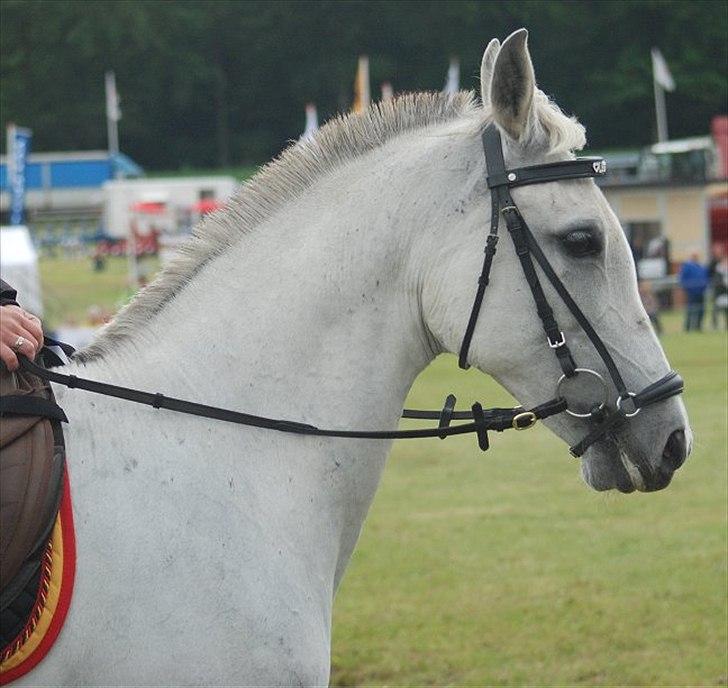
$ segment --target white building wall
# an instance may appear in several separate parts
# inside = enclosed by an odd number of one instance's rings
[[[222,203],[226,201],[238,187],[238,182],[232,177],[206,177],[141,179],[108,181],[103,185],[104,205],[104,225],[106,233],[115,238],[125,238],[129,232],[134,213],[131,208],[139,202],[157,202],[165,204],[172,215],[180,210],[188,209],[201,199],[203,192],[207,192],[209,196]]]

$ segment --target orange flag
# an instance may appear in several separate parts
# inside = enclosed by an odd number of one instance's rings
[[[369,77],[369,60],[367,56],[360,56],[358,60],[358,66],[355,84],[355,95],[353,109],[354,113],[360,113],[365,111],[370,105],[371,101]]]

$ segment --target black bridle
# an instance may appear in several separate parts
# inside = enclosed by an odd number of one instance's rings
[[[499,218],[503,215],[530,289],[550,347],[556,355],[563,374],[556,385],[557,397],[530,409],[520,407],[483,409],[479,403],[473,404],[470,411],[455,411],[455,397],[449,394],[441,411],[403,410],[403,418],[440,421],[437,428],[383,431],[326,429],[303,423],[248,414],[86,379],[49,370],[25,358],[20,359],[23,368],[48,381],[67,386],[169,410],[255,427],[303,435],[357,439],[403,439],[437,437],[443,439],[452,435],[476,433],[481,450],[489,449],[488,431],[523,430],[530,428],[539,420],[564,412],[591,421],[594,429],[569,450],[575,456],[581,456],[588,447],[647,406],[669,398],[683,391],[683,381],[674,370],[637,393],[628,390],[609,351],[554,271],[525,222],[508,190],[516,186],[602,176],[607,172],[603,158],[587,157],[547,164],[511,169],[505,168],[500,133],[494,124],[484,130],[483,139],[492,207],[490,232],[486,239],[485,256],[475,298],[459,354],[459,367],[466,369],[469,349],[481,308],[498,240]],[[533,262],[534,258],[589,339],[604,363],[618,394],[614,409],[608,408],[608,387],[603,377],[594,370],[577,367],[543,291]],[[560,392],[564,382],[580,375],[593,376],[603,384],[604,397],[585,414],[570,408]],[[20,400],[8,396],[0,398],[0,413],[19,413]],[[450,425],[452,420],[468,420],[472,422]]]
[[[681,393],[685,384],[676,371],[671,371],[662,378],[637,393],[629,391],[608,349],[555,272],[537,242],[511,196],[510,189],[519,186],[602,176],[606,173],[606,162],[600,157],[584,157],[554,163],[507,169],[504,160],[500,132],[492,123],[485,130],[482,136],[488,174],[487,183],[491,193],[491,219],[490,232],[486,241],[484,261],[474,302],[459,353],[459,366],[468,369],[468,352],[478,319],[498,241],[499,218],[503,216],[545,332],[548,345],[554,352],[563,374],[556,384],[558,398],[563,383],[580,375],[591,375],[602,383],[605,397],[584,414],[566,406],[562,410],[575,417],[590,419],[597,427],[569,450],[575,457],[581,456],[589,446],[628,419],[637,415],[642,408]],[[607,383],[597,371],[577,367],[565,337],[544,294],[533,260],[534,258],[553,287],[570,311],[600,356],[618,393],[614,410],[607,407],[609,395]]]

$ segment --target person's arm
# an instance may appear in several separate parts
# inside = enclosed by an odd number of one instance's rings
[[[23,354],[32,360],[43,345],[43,333],[40,321],[37,317],[23,310],[16,302],[17,292],[0,278],[0,358],[10,371],[16,370],[19,365],[17,354]]]

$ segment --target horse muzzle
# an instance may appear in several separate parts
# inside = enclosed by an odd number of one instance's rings
[[[643,452],[638,452],[639,460],[627,448],[626,438],[606,437],[595,443],[585,455],[582,465],[583,478],[591,488],[600,491],[615,489],[623,493],[642,492],[653,492],[666,488],[670,483],[676,470],[682,466],[690,452],[689,432],[681,428],[670,433],[659,457],[648,458]]]

